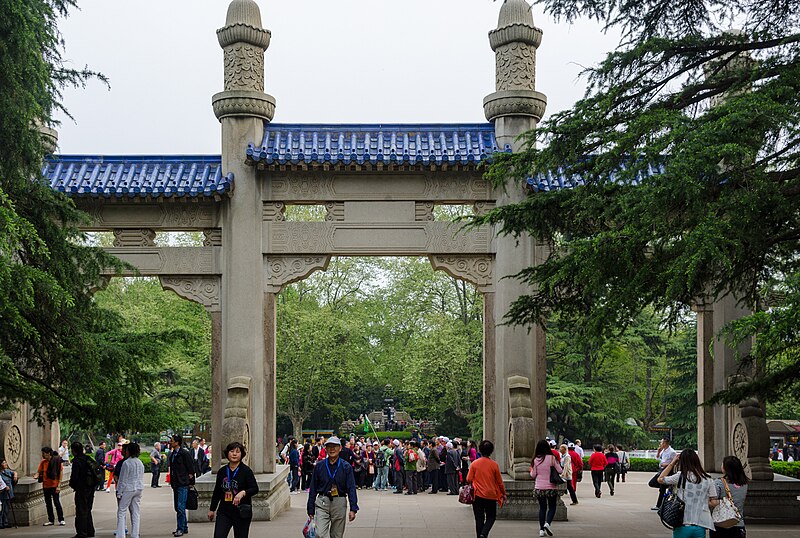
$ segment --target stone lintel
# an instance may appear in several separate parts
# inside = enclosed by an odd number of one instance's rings
[[[484,227],[465,231],[461,224],[445,222],[369,223],[324,222],[263,222],[263,254],[291,254],[295,255],[312,254],[355,256],[392,256],[441,254],[486,255],[494,253],[494,245],[490,228]]]
[[[138,269],[138,275],[136,271],[124,270],[121,275],[117,275],[113,268],[109,268],[103,273],[109,276],[159,276],[163,275],[176,276],[205,276],[218,275],[222,273],[222,247],[111,247],[104,250]]]
[[[490,201],[496,199],[496,194],[490,182],[483,178],[483,170],[450,172],[436,171],[391,172],[391,179],[387,179],[383,173],[330,170],[293,170],[259,172],[264,177],[263,200],[268,201],[281,201],[285,203],[323,203],[345,201],[427,201],[445,204],[471,204],[477,201]]]
[[[218,204],[202,202],[186,203],[164,203],[160,201],[133,203],[98,201],[83,201],[78,199],[75,204],[82,210],[88,213],[90,217],[89,223],[79,227],[84,231],[107,231],[124,228],[144,228],[159,231],[190,231],[218,227]]]

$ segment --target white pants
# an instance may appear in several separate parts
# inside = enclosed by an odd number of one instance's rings
[[[318,538],[342,538],[344,535],[346,522],[348,517],[347,500],[345,497],[336,497],[332,500],[327,497],[322,496],[318,496],[315,502],[315,512],[317,527],[317,534]]]
[[[142,493],[141,489],[136,491],[128,491],[122,492],[118,498],[117,525],[117,529],[116,534],[117,538],[125,538],[126,520],[126,512],[130,511],[131,521],[130,538],[139,538],[140,520],[140,506]]]

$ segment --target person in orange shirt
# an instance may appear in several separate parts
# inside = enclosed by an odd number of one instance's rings
[[[595,496],[600,499],[601,496],[601,486],[603,482],[605,469],[608,464],[608,462],[603,452],[603,447],[598,444],[594,446],[594,452],[589,459],[589,467],[590,465],[592,479],[595,490]]]
[[[466,481],[474,487],[474,501],[472,506],[476,524],[477,538],[487,538],[492,527],[495,522],[498,502],[501,507],[506,499],[506,493],[498,465],[490,457],[494,450],[492,441],[484,440],[480,444],[478,450],[482,456],[473,461],[469,469]]]
[[[42,460],[39,465],[37,472],[34,476],[38,481],[42,483],[44,496],[48,517],[48,522],[44,523],[44,526],[53,526],[55,522],[53,510],[53,505],[55,505],[59,525],[64,527],[65,523],[63,511],[60,501],[59,490],[62,473],[62,465],[63,461],[60,456],[49,447],[43,447],[41,451],[42,455]]]

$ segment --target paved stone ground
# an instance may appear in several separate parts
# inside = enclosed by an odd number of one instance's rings
[[[426,537],[470,538],[475,536],[471,509],[458,503],[456,497],[441,494],[409,496],[362,490],[359,496],[361,510],[355,522],[347,525],[347,538]],[[655,513],[650,510],[656,496],[656,492],[646,486],[650,473],[629,473],[627,482],[618,486],[614,498],[605,489],[601,499],[594,499],[590,483],[579,484],[578,493],[580,504],[569,509],[569,522],[554,522],[554,534],[559,537],[587,537],[602,536],[625,537],[668,537],[672,534],[661,525]],[[153,489],[146,487],[142,507],[142,538],[159,537],[170,538],[170,533],[175,527],[170,488]],[[301,529],[305,521],[306,494],[292,496],[292,508],[273,522],[255,522],[250,529],[254,538],[270,536],[288,537],[301,535]],[[98,537],[112,537],[115,525],[115,502],[111,493],[96,494],[94,517]],[[31,537],[66,538],[74,535],[73,520],[69,519],[67,527],[43,527],[0,530],[0,537]],[[534,522],[497,521],[491,535],[495,538],[528,538],[538,535],[538,525]],[[748,538],[800,537],[800,526],[748,526]],[[195,524],[190,525],[190,538],[213,536],[213,524]]]

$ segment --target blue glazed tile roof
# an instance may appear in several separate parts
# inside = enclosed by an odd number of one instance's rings
[[[493,154],[499,151],[511,151],[510,147],[498,148],[492,123],[480,124],[376,124],[365,125],[269,124],[265,127],[264,137],[259,145],[249,144],[247,151],[248,162],[282,165],[313,164],[406,164],[432,166],[477,164],[490,161]]]
[[[54,155],[48,158],[43,168],[43,175],[53,189],[75,197],[115,198],[160,197],[209,197],[232,191],[234,174],[223,175],[220,156],[110,156]]]
[[[536,175],[527,179],[527,186],[534,192],[546,192],[558,190],[570,189],[585,185],[585,179],[577,175],[573,175],[568,174],[562,169],[558,169],[556,173],[549,172]],[[644,179],[663,173],[664,169],[663,165],[648,165],[645,170],[640,170],[634,177],[626,180],[633,185],[639,185]],[[612,176],[611,181],[613,182],[616,178]]]

